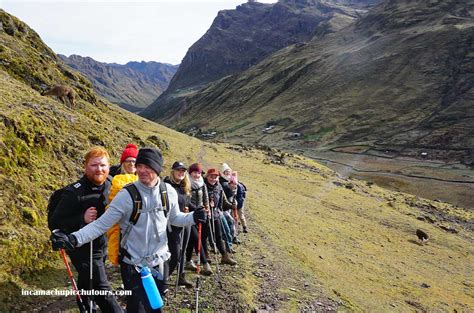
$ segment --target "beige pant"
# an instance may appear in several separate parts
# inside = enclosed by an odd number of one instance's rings
[[[238,211],[238,215],[241,223],[244,228],[248,227],[247,226],[247,224],[244,212],[244,208],[243,208],[236,210]]]

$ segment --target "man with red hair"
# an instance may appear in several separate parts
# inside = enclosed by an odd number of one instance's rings
[[[109,154],[103,147],[94,147],[86,153],[84,158],[85,164],[84,176],[76,182],[66,187],[51,218],[54,225],[63,231],[68,233],[77,231],[98,218],[105,212],[106,200],[106,195],[110,187],[110,181],[107,180],[109,173]],[[92,260],[93,268],[93,290],[111,290],[105,271],[104,258],[106,255],[106,239],[103,234],[93,241],[93,251]],[[90,252],[89,245],[86,245],[73,251],[66,251],[78,273],[78,289],[89,290],[90,260]],[[111,295],[101,295],[93,297],[102,312],[123,312],[115,297]],[[82,295],[87,311],[89,311],[89,301],[87,296]]]

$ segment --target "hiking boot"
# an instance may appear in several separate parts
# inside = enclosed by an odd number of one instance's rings
[[[192,271],[196,271],[197,269],[196,265],[195,265],[193,260],[189,260],[191,261],[187,261],[185,265],[185,269]]]
[[[192,288],[193,286],[193,284],[191,282],[187,281],[185,277],[185,273],[183,273],[179,275],[178,284],[180,286],[185,286],[187,288]]]
[[[230,257],[229,253],[227,253],[223,255],[221,261],[222,264],[235,265],[238,263]]]
[[[203,264],[203,269],[201,270],[201,274],[207,276],[209,276],[213,274],[213,272],[209,263],[210,262]]]
[[[247,227],[243,227],[243,231],[244,233],[248,233],[248,228]]]
[[[233,244],[239,244],[237,245],[241,244],[241,241],[236,237],[234,237],[233,240]]]

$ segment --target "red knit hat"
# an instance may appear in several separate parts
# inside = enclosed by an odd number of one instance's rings
[[[120,160],[120,163],[122,163],[129,157],[137,158],[138,153],[138,149],[136,145],[132,144],[127,144],[127,145],[122,153]]]
[[[193,164],[189,167],[188,172],[191,173],[195,171],[196,171],[201,173],[203,169],[201,164],[199,163],[195,163]]]

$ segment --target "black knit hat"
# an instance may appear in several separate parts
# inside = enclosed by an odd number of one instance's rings
[[[160,174],[162,170],[163,160],[162,156],[159,150],[155,148],[141,148],[138,153],[136,160],[136,165],[141,164],[147,165],[148,166],[154,170],[157,174]]]

